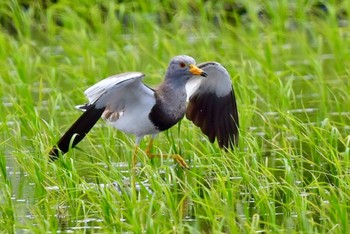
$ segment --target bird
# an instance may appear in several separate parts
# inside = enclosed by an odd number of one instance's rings
[[[111,76],[100,81],[89,88],[84,92],[89,102],[78,107],[83,113],[63,135],[49,153],[49,160],[54,161],[74,147],[84,138],[101,117],[109,124],[121,131],[136,136],[135,147],[132,158],[133,168],[136,163],[136,157],[140,142],[147,134],[151,136],[145,153],[150,158],[164,156],[151,153],[154,138],[160,133],[170,128],[185,117],[197,125],[213,144],[216,139],[219,146],[226,150],[237,145],[239,134],[239,121],[235,95],[229,73],[219,62],[207,62],[197,65],[192,57],[185,55],[179,55],[172,58],[166,71],[164,80],[156,88],[151,88],[143,83],[144,74],[140,72],[127,72]],[[169,155],[167,156],[175,159],[183,168],[189,168],[186,162],[179,154]]]

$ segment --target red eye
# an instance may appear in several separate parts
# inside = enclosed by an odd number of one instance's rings
[[[179,66],[182,68],[186,67],[186,64],[184,62],[180,62]]]

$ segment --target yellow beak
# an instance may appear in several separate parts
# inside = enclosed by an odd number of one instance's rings
[[[197,65],[191,64],[190,64],[189,68],[190,67],[189,71],[194,75],[198,75],[206,77],[207,75],[207,73],[206,73],[201,69],[196,66]]]

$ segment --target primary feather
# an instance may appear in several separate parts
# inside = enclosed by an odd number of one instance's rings
[[[186,88],[188,96],[188,105],[186,113],[186,117],[193,122],[196,126],[200,127],[203,133],[208,136],[210,142],[214,142],[217,139],[219,146],[225,148],[232,147],[238,143],[239,129],[239,120],[235,96],[230,77],[226,69],[220,64],[216,62],[208,62],[197,65],[207,73],[207,77],[200,79],[194,75],[187,83]]]

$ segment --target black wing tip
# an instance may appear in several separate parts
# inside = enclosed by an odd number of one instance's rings
[[[96,108],[94,104],[90,105],[85,105],[87,108],[85,112],[80,116],[66,132],[52,149],[49,153],[49,161],[52,162],[58,159],[59,157],[67,152],[81,141],[96,123],[102,114],[105,108]]]
[[[53,147],[49,153],[49,162],[52,162],[58,159],[60,155],[61,154],[62,154],[59,148],[55,147]]]
[[[199,95],[192,95],[189,101],[186,113],[186,117],[193,122],[196,126],[200,127],[201,131],[206,135],[211,143],[218,142],[219,147],[225,150],[236,148],[238,146],[239,130],[239,118],[233,89],[229,94],[219,98],[215,93],[207,93]]]
[[[79,110],[84,111],[88,110],[88,109],[93,105],[89,103],[85,103],[87,104],[77,105],[74,107]]]
[[[230,149],[232,150],[238,147],[238,134],[236,134],[232,137],[230,137],[226,140],[222,142],[218,140],[219,146],[221,148],[225,150],[226,151],[230,150]]]

